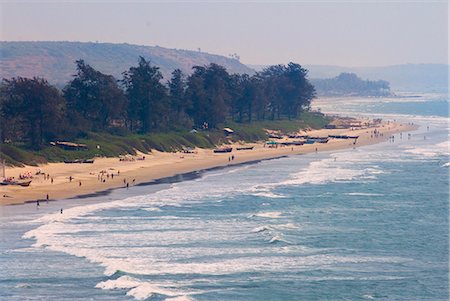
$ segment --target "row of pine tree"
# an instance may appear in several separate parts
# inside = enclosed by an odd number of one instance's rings
[[[141,57],[137,65],[124,72],[120,80],[96,70],[81,60],[76,61],[76,73],[71,81],[61,90],[49,84],[44,78],[21,78],[3,79],[0,88],[0,141],[22,142],[37,148],[54,139],[71,139],[90,131],[121,133],[148,133],[179,129],[203,129],[214,128],[228,120],[239,122],[251,122],[255,120],[289,118],[298,118],[301,112],[309,109],[311,101],[315,96],[315,90],[307,78],[307,70],[297,64],[279,65],[271,66],[253,75],[243,74],[229,74],[225,68],[216,64],[193,67],[193,72],[188,77],[178,69],[173,71],[171,79],[165,82],[158,67]]]

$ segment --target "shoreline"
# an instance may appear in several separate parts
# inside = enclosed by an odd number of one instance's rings
[[[34,173],[39,170],[50,174],[54,181],[44,180],[42,176],[37,176],[29,187],[6,186],[0,186],[0,206],[17,205],[47,200],[45,195],[49,194],[49,201],[55,201],[63,199],[77,199],[93,197],[99,195],[107,195],[116,189],[126,189],[125,182],[133,186],[143,186],[176,182],[174,179],[226,167],[257,163],[263,160],[274,159],[282,157],[318,152],[346,149],[385,142],[393,134],[412,131],[419,127],[415,125],[394,123],[382,123],[380,126],[355,130],[344,129],[334,130],[323,129],[310,131],[309,135],[321,136],[336,134],[359,135],[356,145],[347,140],[331,139],[327,144],[316,144],[273,148],[263,147],[261,143],[246,143],[245,146],[253,146],[254,150],[247,150],[237,151],[235,147],[243,145],[231,145],[234,152],[221,154],[214,154],[211,149],[197,149],[195,154],[153,152],[145,155],[146,160],[120,162],[118,158],[99,158],[92,164],[77,164],[51,163],[36,167],[7,167],[7,174],[14,176],[27,171]],[[100,171],[107,171],[115,174],[113,179],[108,178],[105,182],[98,180]],[[369,137],[375,128],[384,135],[380,137]],[[236,159],[229,161],[232,155]],[[75,179],[69,182],[69,176]]]

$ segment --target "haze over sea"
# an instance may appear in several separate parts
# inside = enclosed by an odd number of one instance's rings
[[[420,128],[409,136],[405,133],[395,135],[395,141],[354,149],[282,158],[195,174],[180,182],[133,187],[129,190],[117,190],[108,195],[49,203],[37,210],[35,204],[1,207],[1,251],[0,300],[301,300],[448,300],[448,268],[449,132],[448,96],[439,94],[423,94],[392,98],[322,100],[315,105],[325,112],[338,112],[343,115],[373,117],[419,124]],[[63,214],[59,214],[60,207],[69,208]]]

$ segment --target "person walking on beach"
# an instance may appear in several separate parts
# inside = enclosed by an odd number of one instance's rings
[[[46,197],[46,201],[48,204],[49,200],[49,194],[47,194]]]
[[[39,200],[36,201],[36,206],[39,207],[40,205]]]
[[[63,214],[63,209],[61,207],[60,212],[60,214]]]
[[[127,181],[126,186],[127,190],[129,187],[129,183]]]

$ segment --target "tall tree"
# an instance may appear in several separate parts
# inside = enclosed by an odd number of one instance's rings
[[[169,105],[167,88],[161,82],[163,77],[157,66],[151,66],[150,62],[140,57],[137,67],[132,67],[124,73],[123,83],[125,87],[128,100],[128,114],[131,130],[138,130],[144,133],[157,129],[164,129],[168,123],[168,117]]]
[[[56,137],[62,129],[61,125],[63,122],[65,106],[65,102],[60,93],[57,89],[49,84],[45,79],[37,78],[30,79],[18,77],[10,80],[3,80],[1,86],[1,95],[0,99],[2,120],[2,139],[16,140],[21,138],[29,141],[33,148],[38,149],[47,141]]]
[[[190,126],[191,124],[190,120],[187,114],[187,110],[191,107],[191,103],[186,96],[186,88],[187,86],[185,76],[180,69],[175,69],[172,73],[172,77],[168,83],[169,91],[170,104],[171,118],[171,123],[178,125],[185,126]]]
[[[225,68],[216,64],[210,64],[208,67],[193,66],[194,71],[188,79],[187,95],[192,102],[192,107],[190,111],[190,116],[193,118],[195,125],[200,126],[206,123],[211,127],[215,127],[220,123],[224,122],[228,113],[229,103],[230,99],[229,88],[230,77]]]
[[[90,130],[104,130],[108,128],[114,120],[123,119],[123,113],[126,101],[123,91],[118,85],[117,81],[113,76],[104,74],[87,65],[83,60],[76,61],[77,73],[74,77],[63,90],[64,96],[68,103],[69,115],[74,123],[84,126]]]

